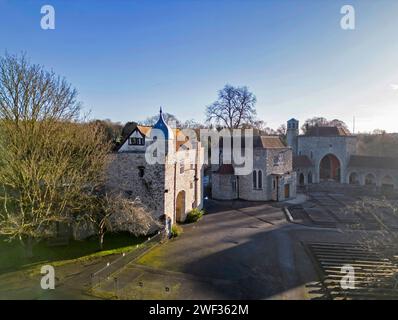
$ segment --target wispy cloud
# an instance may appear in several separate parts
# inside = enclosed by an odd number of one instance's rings
[[[395,91],[398,90],[398,84],[390,84],[391,89]]]

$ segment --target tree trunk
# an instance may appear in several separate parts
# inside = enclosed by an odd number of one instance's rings
[[[27,235],[26,239],[21,238],[21,242],[24,249],[25,255],[25,257],[30,259],[31,258],[33,257],[33,241],[32,237],[28,236]]]
[[[100,251],[104,250],[103,249],[104,236],[105,232],[100,232],[99,237],[99,243]]]

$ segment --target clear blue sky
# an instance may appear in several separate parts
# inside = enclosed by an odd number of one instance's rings
[[[123,1],[86,0],[60,1],[0,0],[0,52],[18,53],[25,50],[32,62],[42,64],[67,78],[78,90],[86,110],[91,109],[91,117],[122,121],[141,120],[156,113],[159,107],[183,120],[192,119],[203,121],[205,107],[216,99],[218,90],[228,83],[235,85],[247,85],[256,95],[258,116],[274,128],[292,117],[304,120],[315,115],[342,119],[351,127],[354,114],[358,130],[365,131],[381,128],[398,132],[398,1],[392,0],[300,0],[238,0],[168,0]],[[356,31],[343,31],[340,27],[340,7],[345,4],[352,4],[356,11]],[[43,4],[53,5],[56,11],[56,29],[44,31],[40,27],[40,9]]]

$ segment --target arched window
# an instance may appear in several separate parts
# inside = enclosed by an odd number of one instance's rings
[[[180,167],[180,174],[183,174],[185,170],[185,164],[182,160],[179,165]]]
[[[305,184],[304,174],[302,172],[299,176],[299,185],[302,186]]]
[[[312,172],[309,172],[308,175],[308,184],[312,184]]]
[[[366,175],[365,180],[365,185],[376,185],[376,179],[374,175],[370,173]]]
[[[262,172],[260,169],[258,172],[258,188],[261,189],[262,189]]]
[[[256,189],[257,187],[257,172],[255,169],[253,172],[253,188]]]
[[[349,184],[351,184],[358,185],[359,183],[359,177],[357,173],[356,172],[352,172],[349,177]]]

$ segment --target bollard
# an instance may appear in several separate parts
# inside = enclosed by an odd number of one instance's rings
[[[114,277],[114,293],[116,298],[118,298],[118,278],[116,277]]]

